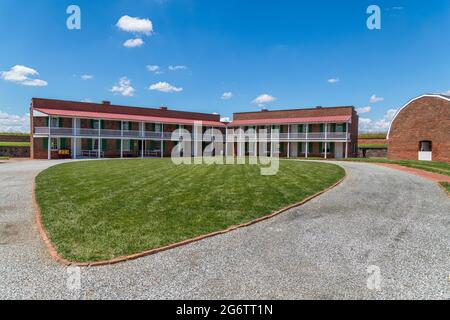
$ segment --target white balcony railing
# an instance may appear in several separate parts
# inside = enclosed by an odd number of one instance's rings
[[[129,130],[92,129],[84,128],[59,128],[35,127],[35,135],[51,136],[62,137],[100,137],[105,139],[110,138],[142,139],[163,140],[170,140],[177,141],[189,138],[180,133],[143,131]],[[322,132],[318,133],[279,133],[279,141],[317,141],[326,140],[351,140],[351,134],[343,132]],[[244,135],[228,133],[226,137],[226,141],[271,141],[272,137],[270,133]],[[223,142],[223,137],[205,134],[199,137],[199,140],[210,141]],[[194,134],[188,140],[195,140]]]

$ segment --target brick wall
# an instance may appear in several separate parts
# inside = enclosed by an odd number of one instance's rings
[[[388,144],[388,159],[405,159],[418,160],[418,155],[420,141],[432,140],[433,161],[439,161],[450,162],[450,102],[440,98],[434,97],[424,97],[412,102],[400,112],[392,124]]]

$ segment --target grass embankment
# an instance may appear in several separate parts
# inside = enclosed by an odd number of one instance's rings
[[[300,201],[334,184],[346,174],[343,169],[332,164],[281,160],[278,174],[274,176],[261,176],[259,165],[175,165],[168,159],[133,159],[68,163],[49,168],[36,178],[36,198],[41,209],[42,221],[52,242],[62,257],[75,262],[97,261],[135,253],[163,246],[253,220]]]
[[[30,142],[1,142],[0,140],[0,147],[30,147]]]

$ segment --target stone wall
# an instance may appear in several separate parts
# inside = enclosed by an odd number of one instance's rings
[[[20,158],[29,158],[30,156],[30,147],[1,147],[0,145],[0,157]]]

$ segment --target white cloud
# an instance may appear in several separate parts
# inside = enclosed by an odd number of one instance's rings
[[[232,98],[234,97],[232,96],[234,96],[232,92],[225,92],[224,94],[223,92],[221,99],[224,100],[228,100]]]
[[[86,75],[81,75],[80,79],[81,78],[83,80],[91,80],[93,79],[93,75],[85,74]]]
[[[367,118],[360,118],[359,121],[359,130],[362,132],[386,132],[389,128],[390,124],[397,112],[397,109],[389,109],[383,117],[383,118],[378,120],[374,120]]]
[[[262,94],[253,100],[252,103],[256,104],[259,106],[264,106],[264,104],[272,102],[276,100],[276,98],[268,94]]]
[[[144,43],[144,41],[140,38],[136,38],[134,39],[129,39],[124,42],[123,45],[128,48],[141,47]]]
[[[223,117],[219,120],[222,122],[231,122],[231,121],[230,117]]]
[[[183,65],[171,65],[167,68],[171,71],[179,71],[186,70],[187,68],[187,66]]]
[[[24,115],[20,116],[19,115],[9,114],[0,110],[0,132],[29,132],[30,130],[30,116],[28,113]]]
[[[127,15],[125,15],[120,18],[117,23],[116,26],[120,29],[126,32],[132,32],[130,33],[140,34],[151,35],[153,32],[153,24],[151,20],[147,19],[143,19],[135,17],[131,17]]]
[[[371,106],[367,106],[365,107],[357,108],[356,110],[358,114],[362,114],[371,112],[372,107]]]
[[[331,84],[335,84],[339,82],[341,80],[338,78],[330,78],[332,79],[328,79],[327,82]]]
[[[384,99],[383,97],[377,97],[374,93],[370,98],[370,102],[373,103],[381,102],[385,100]]]
[[[8,81],[16,83],[27,86],[47,86],[48,82],[40,79],[34,79],[30,77],[35,77],[39,75],[37,71],[31,68],[21,65],[17,65],[13,67],[8,71],[4,71],[0,72],[0,77],[6,81]]]
[[[163,70],[162,72],[160,66],[156,65],[147,65],[146,68],[148,71],[156,74],[162,74],[163,72]]]
[[[110,91],[114,93],[115,94],[121,94],[121,95],[130,97],[134,95],[135,89],[132,87],[131,82],[127,77],[121,77],[118,84],[114,85]]]
[[[166,82],[159,82],[154,84],[153,84],[147,89],[152,90],[154,90],[162,92],[169,93],[179,92],[183,91],[183,88],[179,87],[176,87]]]

